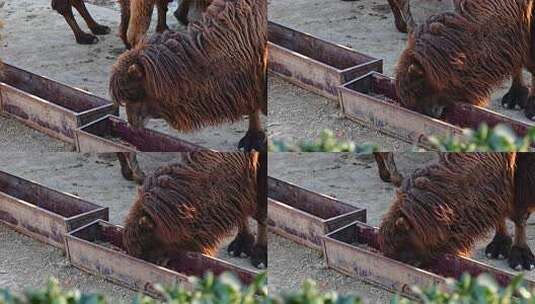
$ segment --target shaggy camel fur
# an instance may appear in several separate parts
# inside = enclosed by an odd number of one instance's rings
[[[238,229],[238,235],[228,248],[228,252],[238,257],[243,253],[251,257],[254,266],[267,265],[267,244],[266,233],[267,203],[258,199],[259,152],[250,153],[232,152],[223,153],[209,152],[193,152],[186,155],[182,163],[164,166],[146,178],[135,202],[126,220],[123,242],[129,254],[155,262],[168,259],[183,251],[194,251],[213,256],[217,253],[220,243]],[[256,242],[248,227],[248,217],[254,217],[258,223],[258,238]]]
[[[490,93],[509,76],[513,75],[513,85],[501,102],[512,109],[517,105],[525,109],[526,116],[531,119],[535,116],[535,98],[529,96],[529,90],[523,83],[521,72],[524,66],[533,73],[535,69],[532,53],[532,26],[533,0],[458,0],[455,13],[444,13],[430,17],[425,23],[417,27],[409,37],[408,43],[399,60],[396,75],[396,88],[402,105],[410,109],[438,118],[442,116],[452,102],[468,103],[486,107],[490,98]]]
[[[535,173],[535,157],[524,153],[446,153],[441,155],[439,163],[417,170],[409,177],[404,179],[402,184],[389,211],[382,221],[380,232],[383,250],[385,255],[411,264],[427,266],[442,254],[468,254],[476,240],[484,237],[495,227],[496,235],[485,251],[490,258],[508,258],[510,266],[517,270],[525,269],[530,270],[535,267],[535,259],[526,243],[525,226],[530,213],[535,209]],[[505,223],[507,217],[516,224],[514,243],[508,235]]]
[[[175,129],[186,132],[243,119],[243,115],[249,115],[249,129],[245,137],[240,140],[239,147],[247,150],[266,151],[266,140],[260,118],[261,113],[267,113],[267,101],[266,73],[267,65],[267,0],[216,0],[209,6],[201,22],[189,24],[187,34],[168,31],[163,34],[156,34],[150,39],[121,55],[113,68],[110,83],[110,94],[115,104],[125,105],[129,123],[135,127],[142,127],[149,118],[163,118]],[[142,172],[134,172],[133,177],[143,178]],[[129,169],[125,169],[126,177],[130,175]]]

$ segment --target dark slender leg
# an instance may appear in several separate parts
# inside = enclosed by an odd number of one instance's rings
[[[514,72],[513,76],[512,85],[510,89],[502,99],[502,106],[506,107],[509,109],[514,109],[518,104],[521,108],[525,108],[528,102],[529,94],[529,89],[524,83],[522,75],[522,69]]]
[[[526,211],[524,215],[518,216],[520,217],[514,219],[515,225],[515,231],[514,242],[510,252],[510,254],[508,262],[510,267],[514,269],[519,271],[523,269],[528,270],[533,270],[535,267],[535,257],[529,247],[526,240],[526,233],[525,229],[527,220],[529,217],[529,213]]]
[[[268,163],[267,151],[265,150],[259,153],[259,168],[257,176],[257,208],[255,217],[257,221],[257,239],[251,254],[251,262],[255,267],[259,268],[263,267],[268,268],[267,225],[267,169]]]
[[[65,19],[75,36],[77,43],[82,44],[93,44],[98,42],[98,38],[93,35],[86,33],[80,28],[75,19],[72,10],[72,3],[68,0],[52,0],[52,8],[62,15]]]
[[[374,152],[374,156],[377,163],[380,177],[384,182],[390,182],[399,187],[401,184],[403,178],[401,174],[398,172],[397,167],[394,160],[394,156],[392,152]]]
[[[188,23],[188,16],[189,8],[191,4],[191,0],[182,0],[177,9],[174,13],[174,15],[179,22],[185,25],[189,24]]]
[[[251,233],[249,229],[248,224],[245,224],[244,227],[241,227],[238,234],[234,240],[230,243],[227,250],[230,255],[235,257],[242,256],[251,256],[252,249],[254,245],[255,241],[254,237]]]
[[[395,25],[398,30],[399,31],[403,33],[407,33],[407,25],[404,18],[403,17],[400,9],[396,0],[388,0],[388,2],[390,6],[395,19]]]
[[[117,154],[121,167],[121,172],[124,178],[135,182],[139,184],[142,184],[145,178],[145,175],[139,166],[136,155],[136,153],[126,152],[118,152]]]
[[[159,33],[161,33],[168,29],[167,23],[166,21],[166,17],[168,9],[168,0],[158,0],[157,4],[158,20],[156,31]]]
[[[532,75],[532,89],[530,96],[527,101],[524,108],[524,112],[526,117],[531,120],[535,120],[535,87],[533,87],[535,83],[535,70],[530,70],[530,71]]]
[[[109,34],[110,32],[110,28],[106,26],[98,24],[92,17],[88,11],[83,0],[71,0],[72,4],[81,15],[90,29],[93,34],[98,35],[102,35]]]
[[[501,221],[500,221],[496,227],[496,231],[495,235],[493,239],[487,246],[485,250],[485,253],[488,258],[497,259],[504,259],[508,257],[511,249],[512,242],[512,238],[508,235],[505,218]]]
[[[401,13],[407,25],[408,32],[412,32],[412,31],[416,26],[416,24],[413,18],[412,14],[410,10],[410,0],[397,0],[399,4],[399,7],[401,11]]]

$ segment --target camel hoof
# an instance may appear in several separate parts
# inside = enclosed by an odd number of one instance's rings
[[[508,262],[510,267],[514,269],[519,271],[523,269],[526,270],[533,270],[535,267],[535,257],[532,253],[529,247],[513,246],[511,249],[509,258]]]
[[[535,96],[533,96],[528,99],[528,100],[525,107],[524,108],[525,115],[528,119],[533,120],[535,120]]]
[[[508,257],[511,249],[512,241],[511,237],[504,235],[495,235],[494,239],[488,244],[485,250],[485,253],[488,258],[495,259],[503,259]]]
[[[267,151],[267,141],[266,134],[262,131],[247,131],[246,135],[240,140],[238,147],[240,149],[242,149],[247,152],[250,152],[254,150],[258,152],[263,152]]]
[[[106,35],[110,33],[111,31],[111,29],[109,27],[101,25],[97,25],[96,27],[90,29],[93,34],[98,35]]]
[[[525,87],[515,88],[512,87],[504,96],[501,101],[503,107],[505,107],[508,109],[515,109],[517,104],[521,107],[519,108],[525,108],[528,103],[529,95],[529,89]]]
[[[253,235],[245,233],[242,233],[237,235],[237,236],[229,245],[227,250],[229,254],[234,257],[246,257],[251,255],[252,250],[255,239]]]
[[[257,245],[255,245],[252,250],[251,257],[251,262],[253,266],[260,269],[264,269],[268,267],[267,254],[267,246]]]
[[[91,34],[85,33],[79,34],[81,35],[76,36],[76,40],[78,44],[87,45],[96,44],[99,40],[97,37]]]

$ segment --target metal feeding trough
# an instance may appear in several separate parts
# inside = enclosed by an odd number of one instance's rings
[[[20,232],[34,238],[59,248],[64,248],[64,235],[77,228],[99,219],[108,219],[109,213],[108,208],[104,208],[71,195],[50,189],[37,183],[26,180],[4,172],[0,170],[0,221]]]
[[[71,264],[80,269],[105,278],[118,284],[156,297],[160,296],[154,288],[154,284],[170,285],[179,283],[186,288],[192,288],[187,276],[203,277],[204,273],[209,271],[217,275],[226,272],[234,273],[239,280],[245,284],[251,284],[254,280],[258,273],[235,266],[219,259],[196,253],[185,253],[170,261],[167,267],[162,267],[128,255],[124,250],[122,242],[123,228],[101,220],[99,220],[71,232],[66,237],[66,243],[68,255]]]
[[[383,61],[360,53],[350,48],[322,40],[318,38],[286,27],[270,21],[268,25],[268,64],[270,71],[292,83],[336,101],[338,96],[337,87],[349,81],[372,71],[382,72]]]
[[[333,198],[304,189],[292,184],[270,177],[268,177],[268,223],[270,230],[284,237],[311,248],[318,250],[322,250],[322,237],[326,234],[356,220],[366,222],[366,209],[358,208]]]
[[[486,273],[490,275],[503,287],[507,286],[516,275],[468,258],[451,255],[446,255],[431,263],[431,269],[422,269],[382,256],[378,242],[378,229],[359,222],[355,222],[330,233],[323,238],[324,246],[324,255],[329,267],[349,276],[360,279],[394,292],[400,292],[406,296],[411,297],[415,296],[411,290],[411,286],[428,287],[435,285],[443,289],[446,285],[446,278],[452,278],[459,279],[464,272],[474,276]],[[526,280],[527,287],[531,289],[535,287],[535,282]]]
[[[50,136],[66,142],[74,144],[74,131],[79,127],[107,114],[117,113],[117,108],[109,101],[86,92],[55,81],[23,70],[4,63],[0,75],[0,111],[6,113],[33,128]]]
[[[376,72],[369,73],[344,85],[339,88],[339,100],[344,114],[348,118],[405,141],[423,146],[429,147],[428,137],[432,135],[438,136],[457,135],[462,134],[462,128],[468,128],[477,129],[482,122],[486,122],[491,127],[500,124],[508,125],[521,136],[526,135],[530,127],[528,124],[512,119],[498,113],[479,107],[467,104],[456,103],[448,109],[441,120],[412,111],[399,105],[393,79]]]
[[[140,129],[133,128],[125,121],[113,115],[107,115],[76,130],[76,149],[80,152],[134,152],[138,151],[143,152],[187,152],[205,150],[207,149],[189,142],[164,134],[154,130],[144,128]]]

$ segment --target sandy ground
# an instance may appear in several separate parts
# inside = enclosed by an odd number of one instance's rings
[[[3,153],[0,157],[0,168],[8,172],[43,184],[48,187],[76,195],[84,199],[110,208],[110,221],[115,224],[122,225],[137,192],[137,185],[122,178],[119,163],[113,155],[105,154],[52,153],[44,154],[17,153]],[[136,293],[80,271],[70,265],[63,252],[15,232],[0,224],[0,279],[0,287],[20,291],[25,287],[42,285],[51,276],[57,277],[65,288],[77,288],[87,292],[98,292],[108,296],[110,303],[130,303]],[[140,164],[146,173],[150,173],[163,164],[180,161],[180,155],[175,153],[148,153],[140,156]],[[228,257],[226,246],[231,239],[227,239],[222,247],[218,256],[223,259],[246,268],[253,269],[248,259]]]
[[[393,76],[397,59],[405,47],[407,36],[395,29],[390,9],[386,0],[359,0],[351,2],[336,0],[269,0],[269,19],[300,31],[314,35],[323,39],[353,48],[360,52],[379,58],[384,58],[384,73]],[[277,78],[272,75],[269,88],[269,135],[275,138],[286,138],[292,140],[306,140],[316,136],[325,128],[335,130],[338,135],[359,142],[376,142],[384,151],[407,151],[407,145],[355,123],[342,118],[335,102],[308,92]],[[423,21],[429,15],[454,9],[451,1],[421,0],[411,0],[411,6],[416,22]],[[499,112],[523,121],[529,122],[521,111],[507,110],[500,106],[501,97],[507,92],[509,81],[494,93],[490,107]]]
[[[98,0],[92,2],[110,7],[110,8],[86,4],[97,21],[111,27],[112,31],[111,35],[101,36],[99,43],[89,46],[76,45],[73,35],[62,16],[51,10],[49,0],[7,0],[0,12],[0,19],[4,21],[5,27],[2,33],[0,56],[6,62],[75,87],[87,90],[95,94],[109,99],[107,91],[109,74],[112,65],[124,49],[122,42],[117,36],[119,20],[118,6],[115,2]],[[0,116],[0,143],[3,151],[72,151],[73,147],[37,132],[5,116]],[[148,126],[163,132],[172,134],[206,147],[224,151],[235,150],[239,141],[247,131],[247,122],[245,118],[242,122],[204,129],[198,132],[180,135],[161,120],[153,120]],[[175,2],[169,12],[168,24],[172,28],[181,29],[171,14],[176,6]],[[86,29],[82,19],[78,16],[79,25]],[[121,117],[125,118],[124,108],[121,108]]]
[[[387,211],[394,197],[395,189],[391,184],[382,182],[379,178],[375,161],[372,156],[359,156],[351,154],[325,153],[279,153],[269,155],[269,175],[278,178],[289,181],[305,188],[321,193],[333,196],[348,203],[367,209],[368,223],[375,226],[379,225],[382,217]],[[269,269],[270,289],[275,291],[282,290],[290,290],[298,288],[303,280],[310,277],[318,281],[318,285],[324,290],[337,290],[343,293],[351,293],[361,295],[369,303],[387,303],[392,294],[356,279],[350,278],[328,269],[320,253],[270,233],[269,254],[271,263]],[[437,153],[396,153],[395,157],[398,168],[403,175],[408,175],[415,169],[431,164],[437,160]],[[492,238],[492,234],[480,241],[474,249],[472,255],[475,259],[508,271],[512,271],[504,260],[488,260],[484,254],[484,248]],[[535,249],[535,218],[531,217],[527,229],[528,241],[531,247]],[[535,272],[526,272],[525,277],[529,279],[535,279]],[[509,222],[509,231],[513,233],[513,226]]]

